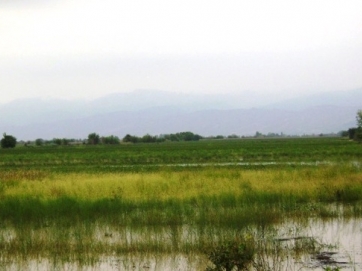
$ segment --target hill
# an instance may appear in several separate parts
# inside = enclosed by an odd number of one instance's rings
[[[136,91],[128,93],[118,93],[110,95],[91,101],[72,101],[52,99],[28,99],[16,100],[6,104],[0,105],[0,131],[15,135],[18,139],[29,140],[40,138],[49,139],[57,137],[76,138],[86,138],[89,133],[96,132],[102,135],[115,135],[122,137],[127,133],[140,136],[149,133],[154,135],[166,133],[174,133],[184,131],[191,131],[205,136],[234,134],[241,135],[253,135],[257,131],[264,133],[270,132],[297,135],[326,133],[337,132],[355,126],[355,114],[362,106],[362,89],[329,93],[324,93],[252,108],[253,103],[248,107],[246,101],[242,101],[242,95],[202,95],[181,94],[159,91]]]

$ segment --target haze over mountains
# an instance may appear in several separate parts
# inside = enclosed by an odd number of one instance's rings
[[[355,126],[355,117],[357,110],[362,108],[362,88],[354,90],[324,93],[287,100],[279,100],[274,97],[263,99],[251,93],[242,94],[208,95],[184,94],[153,90],[138,90],[127,93],[117,93],[105,96],[91,101],[81,100],[75,100],[45,99],[39,98],[15,100],[9,103],[0,105],[0,131],[13,135],[19,140],[33,140],[37,138],[49,139],[56,138],[86,138],[89,133],[95,132],[105,136],[110,135],[115,135],[121,138],[128,134],[140,136],[148,133],[154,135],[190,131],[204,136],[217,135],[253,135],[258,131],[264,133],[281,133],[293,135],[328,133],[338,132]]]

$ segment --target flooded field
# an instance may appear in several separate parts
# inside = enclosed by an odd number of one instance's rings
[[[208,253],[214,245],[223,240],[227,240],[241,236],[250,236],[258,246],[253,265],[249,270],[362,270],[362,219],[349,219],[337,218],[325,220],[317,219],[310,219],[301,223],[289,222],[264,228],[250,227],[242,229],[218,228],[208,227],[204,228],[188,226],[176,227],[145,227],[133,228],[93,223],[83,225],[67,226],[60,229],[57,225],[47,225],[26,228],[6,227],[1,228],[0,239],[1,251],[0,270],[156,270],[204,270],[213,264],[208,260]]]
[[[0,270],[201,270],[205,271],[234,270],[276,271],[303,270],[337,271],[342,270],[362,270],[362,222],[362,152],[359,144],[340,139],[313,139],[204,141],[196,143],[106,146],[18,148],[0,152]]]

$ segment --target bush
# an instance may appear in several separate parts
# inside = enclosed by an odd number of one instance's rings
[[[10,135],[6,135],[6,133],[3,134],[3,139],[1,139],[1,147],[4,148],[13,148],[15,147],[17,142],[15,137],[14,137]]]

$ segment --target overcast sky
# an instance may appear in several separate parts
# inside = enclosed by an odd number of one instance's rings
[[[348,90],[362,87],[362,0],[284,0],[252,0],[248,1],[236,0],[217,1],[207,0],[152,0],[0,0],[0,103],[27,97],[60,97],[68,99],[79,98],[91,99],[115,92],[128,92],[138,89],[152,89],[188,93],[247,93],[260,94],[261,99],[289,98],[321,91]]]

